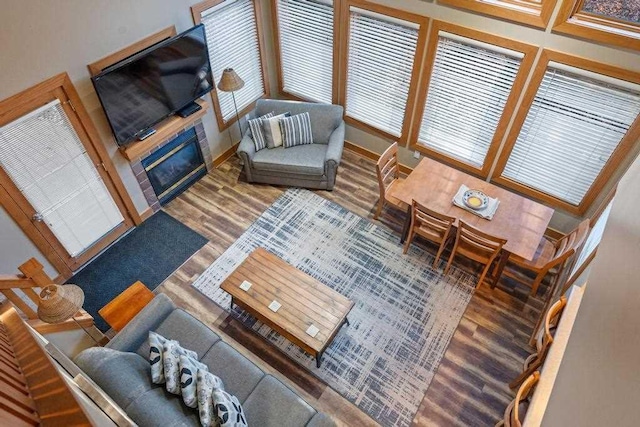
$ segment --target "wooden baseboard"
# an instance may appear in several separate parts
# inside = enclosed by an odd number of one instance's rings
[[[142,222],[143,222],[150,218],[154,213],[153,209],[150,207],[149,207],[143,211],[140,215]]]
[[[380,158],[380,154],[345,140],[344,147],[349,150],[366,158],[376,161]],[[399,168],[400,172],[407,175],[411,173],[413,169],[403,164],[399,164]]]
[[[213,164],[214,168],[217,168],[225,162],[231,157],[234,155],[240,142],[236,142],[238,143],[233,144],[230,148],[226,150],[219,156],[213,160]]]

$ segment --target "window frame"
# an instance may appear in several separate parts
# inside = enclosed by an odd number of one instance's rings
[[[553,31],[594,41],[640,51],[640,24],[635,24],[631,22],[627,22],[611,17],[602,16],[582,11],[584,0],[563,0],[562,4],[553,26]],[[616,30],[623,30],[630,31],[636,34],[636,38],[616,32]],[[603,26],[610,28],[610,30],[598,27]]]
[[[393,8],[376,4],[363,0],[343,0],[340,15],[341,19],[340,32],[340,55],[339,104],[344,107],[344,119],[346,123],[362,129],[373,134],[392,141],[398,141],[399,145],[406,145],[409,139],[409,132],[411,125],[411,120],[417,99],[417,92],[421,70],[425,54],[425,48],[427,41],[428,29],[431,18]],[[419,25],[418,36],[408,95],[405,110],[401,135],[398,137],[347,115],[347,94],[348,64],[350,36],[350,7],[362,9],[394,18],[414,23]]]
[[[517,191],[554,207],[560,208],[572,214],[579,215],[584,215],[613,176],[627,156],[631,151],[640,137],[640,114],[636,118],[631,126],[611,155],[579,204],[575,205],[506,177],[502,175],[546,72],[549,62],[554,62],[582,69],[603,75],[637,84],[640,84],[640,75],[628,70],[551,50],[543,49],[539,60],[514,121],[491,178],[492,182]]]
[[[546,28],[549,23],[556,5],[557,0],[541,0],[539,3],[531,0],[499,0],[491,3],[481,0],[438,0],[438,3],[445,5],[468,10],[478,13],[502,19],[513,21],[540,28]],[[523,10],[517,10],[517,6],[529,7],[535,13],[529,13]]]
[[[424,72],[418,92],[413,126],[409,141],[411,150],[416,150],[428,156],[463,170],[485,178],[489,176],[490,171],[518,101],[525,86],[525,82],[533,67],[538,47],[510,39],[479,31],[442,21],[434,20],[432,24],[427,47],[427,56],[423,68]],[[503,110],[491,143],[482,167],[480,168],[427,147],[418,143],[421,125],[426,105],[427,97],[437,51],[439,36],[441,31],[476,40],[500,47],[520,52],[524,54],[509,96]]]
[[[269,85],[268,74],[266,68],[266,60],[264,38],[264,31],[261,18],[262,12],[260,0],[251,0],[254,6],[254,11],[258,41],[258,49],[260,58],[261,70],[264,92],[261,96],[242,109],[238,111],[238,116],[243,117],[254,109],[258,99],[269,97],[271,93]],[[223,117],[217,92],[217,87],[218,81],[214,81],[215,88],[210,93],[217,123],[220,133],[233,125],[238,120],[236,116],[232,116],[229,120],[225,121]],[[201,23],[201,13],[228,0],[205,0],[190,7],[194,24],[197,25]],[[221,76],[214,76],[214,79],[219,79]]]
[[[274,34],[274,48],[275,52],[278,92],[288,99],[305,102],[316,102],[314,101],[288,92],[284,90],[284,73],[282,65],[281,37],[278,16],[278,0],[271,0],[271,12],[272,26]],[[338,89],[339,76],[340,70],[339,65],[340,34],[342,5],[342,0],[332,0],[334,10],[333,25],[333,52],[332,59],[333,63],[332,68],[332,102],[335,104],[339,103]]]

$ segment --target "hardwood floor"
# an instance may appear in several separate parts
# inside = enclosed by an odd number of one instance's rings
[[[189,285],[248,228],[251,224],[286,188],[248,184],[243,181],[239,160],[234,157],[206,176],[165,207],[165,211],[209,239],[209,243],[171,275],[155,292],[166,292],[178,304],[221,333],[233,345],[257,364],[300,392],[308,402],[333,416],[343,425],[377,425],[374,421],[326,385],[233,319],[221,308]],[[541,306],[541,300],[528,298],[528,288],[504,279],[494,291],[484,284],[475,292],[425,396],[412,424],[419,426],[489,426],[495,424],[514,395],[506,385],[521,371],[523,361],[531,352],[527,342]],[[371,219],[378,194],[374,162],[345,150],[334,192],[318,191],[320,195],[336,202],[357,214]],[[390,209],[383,210],[381,222],[400,233],[404,214]]]

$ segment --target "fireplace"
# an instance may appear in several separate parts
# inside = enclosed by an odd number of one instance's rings
[[[175,138],[142,160],[141,163],[155,194],[161,205],[166,204],[200,178],[205,175],[207,171],[195,128],[192,128],[181,133]]]

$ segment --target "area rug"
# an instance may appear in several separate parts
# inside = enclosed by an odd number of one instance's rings
[[[164,212],[159,211],[113,245],[68,280],[68,283],[78,284],[84,291],[85,295],[84,309],[94,317],[95,325],[104,333],[110,328],[98,313],[97,311],[137,280],[141,281],[148,287],[153,290],[205,244],[209,240]]]
[[[256,247],[263,247],[354,301],[354,307],[349,315],[350,326],[343,327],[325,353],[320,368],[316,368],[315,360],[290,342],[237,307],[231,311],[232,315],[276,346],[287,355],[310,371],[382,425],[391,426],[409,426],[416,413],[449,342],[471,298],[474,288],[474,277],[454,267],[446,277],[431,267],[433,255],[413,245],[407,255],[403,255],[397,234],[386,227],[374,224],[337,204],[306,190],[290,189],[265,211],[235,243],[197,278],[193,286],[228,311],[231,297],[218,286]]]

